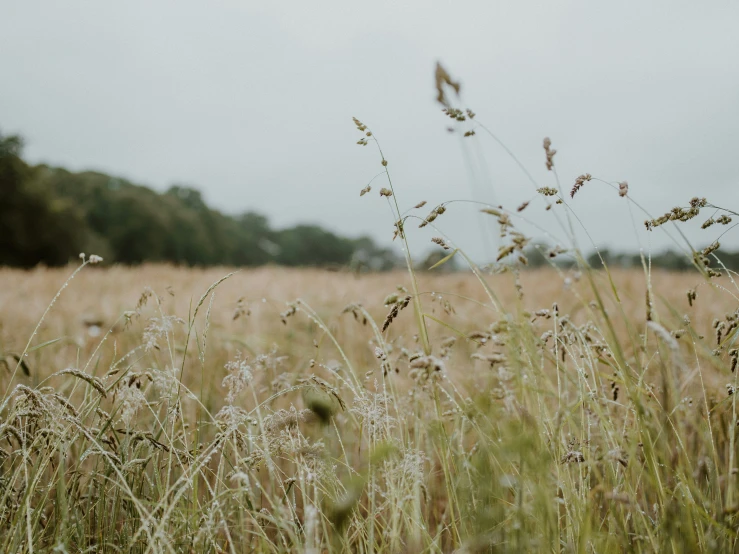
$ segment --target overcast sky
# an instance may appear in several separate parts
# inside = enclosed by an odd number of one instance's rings
[[[462,103],[515,154],[540,186],[555,184],[545,167],[542,137],[549,136],[558,152],[554,159],[564,188],[569,190],[578,174],[586,172],[608,181],[628,181],[631,197],[656,215],[699,195],[736,209],[739,205],[739,2],[732,1],[595,2],[507,1],[317,1],[79,1],[0,0],[0,130],[27,138],[26,158],[78,170],[97,169],[161,190],[176,182],[199,187],[210,204],[229,213],[251,210],[265,213],[276,227],[311,221],[348,235],[368,234],[389,244],[393,220],[376,179],[372,194],[359,198],[359,191],[382,169],[376,147],[355,145],[360,136],[350,120],[354,115],[370,126],[381,142],[402,210],[426,199],[430,206],[449,199],[471,199],[514,207],[534,197],[534,187],[505,151],[479,128],[471,139],[446,130],[450,123],[434,100],[433,73],[437,59],[462,83]],[[634,226],[626,201],[605,185],[590,181],[569,204],[598,246],[661,249],[670,243],[664,234],[643,231],[644,216],[633,206]],[[472,205],[452,204],[438,223],[441,231],[481,259],[496,247],[497,232]],[[564,243],[566,235],[539,198],[523,213]],[[723,229],[689,233],[699,245],[712,241]],[[739,232],[721,239],[726,246],[739,247]],[[433,231],[417,234],[416,244],[426,244]],[[589,238],[577,230],[581,247],[589,250]]]

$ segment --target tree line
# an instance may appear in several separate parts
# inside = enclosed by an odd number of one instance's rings
[[[267,218],[252,211],[233,216],[208,207],[198,190],[185,186],[173,186],[163,193],[99,172],[87,171],[76,173],[63,168],[27,164],[22,157],[23,143],[21,137],[0,135],[0,265],[26,267],[42,264],[52,266],[66,264],[81,252],[94,253],[113,263],[136,264],[144,262],[166,262],[190,266],[226,265],[235,266],[253,266],[271,263],[289,266],[351,266],[357,269],[388,270],[402,262],[392,250],[377,246],[369,237],[353,238],[343,237],[315,225],[305,224],[279,230],[271,228]]]
[[[198,190],[187,186],[173,186],[163,193],[99,172],[71,172],[63,168],[29,164],[22,159],[22,138],[0,134],[0,266],[31,267],[40,264],[51,266],[63,265],[75,260],[80,252],[94,253],[113,263],[136,264],[147,262],[163,262],[191,266],[253,266],[269,264],[292,266],[348,267],[358,270],[382,271],[402,266],[404,261],[391,249],[378,246],[369,237],[345,238],[315,225],[303,224],[284,229],[273,229],[265,216],[252,212],[231,216],[209,207]],[[651,256],[652,266],[675,270],[686,270],[692,267],[691,257],[668,250]],[[600,255],[608,266],[641,267],[640,254],[602,250]],[[529,267],[549,265],[545,246],[526,248]],[[718,254],[728,269],[739,270],[739,253],[720,250]],[[418,264],[418,269],[427,269],[446,256],[447,252],[436,249]],[[602,262],[595,252],[586,259],[594,267],[600,267]],[[456,259],[452,259],[436,271],[457,269]],[[554,261],[565,266],[574,264],[574,260],[563,255]]]

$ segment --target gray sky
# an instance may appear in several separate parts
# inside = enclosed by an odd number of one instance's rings
[[[433,71],[437,59],[463,84],[463,101],[519,158],[540,185],[553,185],[553,175],[545,170],[542,137],[550,136],[558,153],[555,160],[564,189],[570,190],[576,176],[585,172],[610,181],[628,180],[632,197],[657,216],[697,194],[733,208],[739,207],[739,138],[739,2],[670,2],[382,1],[367,2],[138,1],[133,2],[0,0],[0,130],[25,135],[27,158],[75,169],[99,169],[161,190],[178,181],[200,188],[211,205],[231,213],[253,209],[267,215],[276,227],[311,221],[348,235],[368,234],[388,244],[393,221],[386,203],[376,192],[384,184],[378,179],[371,194],[360,199],[358,192],[381,168],[376,149],[354,144],[360,137],[350,118],[355,115],[371,127],[381,142],[402,209],[426,199],[430,204],[462,198],[496,202],[512,208],[533,197],[533,186],[500,146],[480,130],[467,140],[445,131],[449,123],[434,100]],[[644,233],[641,215],[635,207],[636,232],[626,202],[604,184],[588,182],[570,204],[598,246],[661,248],[670,243],[663,233]],[[473,206],[457,204],[437,221],[441,230],[482,260],[498,234]],[[557,236],[566,236],[538,199],[523,213]],[[714,229],[689,234],[701,245],[718,236]],[[425,245],[435,231],[416,233],[415,245]],[[721,243],[737,248],[739,233],[731,233]],[[588,239],[578,230],[579,243],[588,250]]]

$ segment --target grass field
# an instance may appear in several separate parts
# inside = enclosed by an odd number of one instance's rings
[[[408,273],[369,274],[269,268],[240,271],[212,288],[230,269],[129,268],[87,266],[68,283],[42,320],[42,315],[74,269],[0,270],[0,378],[0,549],[5,552],[378,552],[656,552],[726,552],[735,550],[737,499],[736,419],[735,380],[736,288],[726,276],[707,283],[700,275],[634,271],[544,270],[498,275],[453,274],[418,273],[418,292],[428,329],[430,351],[425,353],[408,295]],[[686,292],[697,287],[697,297],[690,306]],[[384,332],[382,327],[392,310],[398,313]]]
[[[385,157],[377,145],[387,187],[379,190],[395,217],[395,234],[405,253],[408,272],[377,274],[267,268],[253,270],[104,267],[92,255],[74,269],[0,270],[0,551],[76,553],[419,552],[736,552],[739,515],[736,400],[739,323],[739,292],[734,273],[717,263],[718,242],[692,254],[693,272],[674,274],[651,270],[648,255],[639,271],[590,267],[577,249],[567,251],[576,269],[525,270],[529,241],[515,226],[528,202],[513,211],[485,204],[479,208],[496,219],[501,231],[497,263],[481,270],[444,235],[431,240],[468,264],[467,272],[416,271],[406,236],[406,225],[433,228],[449,204],[436,205],[424,218],[398,204]],[[701,226],[728,225],[739,214],[696,198],[656,219],[645,213],[647,230],[691,220],[704,208],[712,214]],[[575,245],[573,215],[555,171],[551,140],[543,139],[545,161],[558,188],[532,185]],[[469,110],[453,109],[445,91],[459,92],[459,85],[438,65],[435,86],[447,116],[463,124],[464,137],[488,131]],[[603,182],[615,197],[640,214],[641,207],[628,196],[628,184]],[[355,118],[361,146],[377,142],[371,131]],[[570,198],[593,177],[586,173],[576,179]],[[565,252],[554,248],[550,260]]]

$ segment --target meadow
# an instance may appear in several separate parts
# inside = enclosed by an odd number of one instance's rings
[[[646,253],[639,269],[625,270],[590,264],[577,249],[553,248],[544,254],[551,263],[547,269],[526,269],[531,243],[513,224],[529,203],[512,210],[481,204],[501,229],[498,260],[480,268],[442,233],[431,240],[459,261],[465,271],[444,273],[446,257],[429,270],[418,270],[405,237],[412,223],[431,229],[448,208],[442,203],[420,218],[400,209],[383,152],[377,148],[387,188],[366,186],[359,195],[379,192],[395,215],[395,234],[405,253],[408,272],[374,273],[269,267],[189,269],[161,265],[117,266],[83,254],[77,267],[0,271],[0,551],[57,553],[426,552],[733,552],[738,550],[737,372],[739,320],[737,274],[721,265],[717,242],[688,256],[695,269],[678,274],[653,269]],[[710,211],[702,226],[728,225],[735,213],[698,198],[646,222],[647,229],[677,225]],[[536,194],[572,229],[571,213],[555,170],[552,142],[545,138],[543,159],[558,187],[537,187]],[[470,111],[452,108],[446,93],[460,88],[439,65],[436,76],[439,98],[451,120],[472,127],[464,137],[488,131]],[[631,203],[627,183],[608,183],[614,199]],[[355,118],[361,146],[377,143],[371,131]],[[575,182],[570,198],[593,177],[584,173]]]
[[[406,298],[408,273],[367,274],[271,268],[235,272],[227,268],[189,269],[153,265],[136,268],[85,266],[65,287],[36,330],[37,322],[74,269],[0,270],[0,347],[6,362],[0,369],[2,402],[1,547],[5,552],[264,552],[635,551],[732,551],[735,543],[736,482],[734,377],[729,352],[716,352],[717,318],[725,319],[727,291],[704,285],[690,304],[686,293],[703,280],[697,273],[651,273],[652,307],[646,307],[647,281],[644,271],[540,270],[482,277],[496,296],[493,302],[473,273],[416,273],[432,351],[424,354],[410,305],[382,330],[388,314]]]

